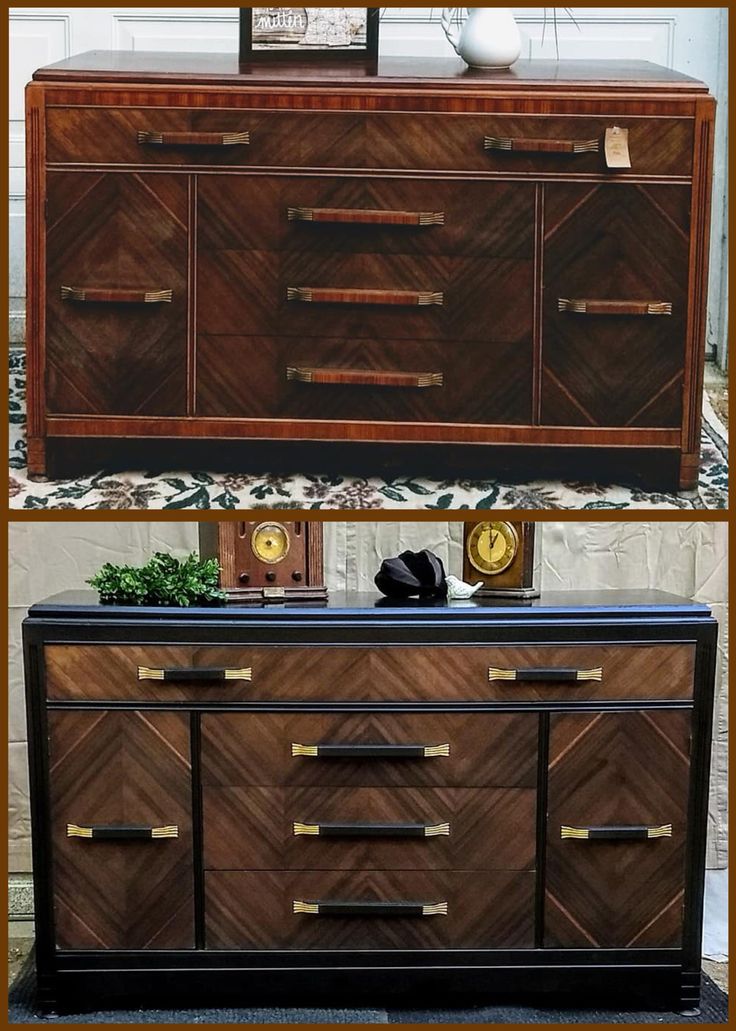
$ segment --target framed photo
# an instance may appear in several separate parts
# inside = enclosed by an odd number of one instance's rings
[[[248,63],[256,60],[355,59],[370,61],[377,61],[380,8],[274,7],[240,8],[240,63]]]

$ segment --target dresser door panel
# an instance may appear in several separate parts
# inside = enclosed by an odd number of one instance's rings
[[[614,948],[677,947],[681,943],[690,751],[690,715],[688,711],[558,714],[551,716],[548,801],[545,928],[546,947]],[[611,828],[622,828],[619,837],[611,837]],[[587,831],[590,837],[575,836]]]
[[[533,872],[476,873],[441,871],[303,871],[289,872],[207,872],[205,878],[206,946],[210,949],[307,949],[314,950],[486,948],[532,948],[534,943],[533,921],[535,876]],[[384,917],[359,912],[344,916],[294,912],[294,901],[414,903],[411,914]],[[446,913],[416,915],[416,904],[436,906],[446,902]]]
[[[542,423],[550,425],[630,427],[679,427],[682,416],[683,371],[687,317],[690,189],[684,186],[576,185],[547,184],[545,192],[544,306]],[[617,313],[601,308],[600,302],[623,302]],[[671,314],[656,313],[660,304],[670,305]],[[640,310],[654,304],[654,314]],[[584,301],[586,311],[577,310]]]
[[[51,172],[48,176],[47,291],[47,407],[52,414],[113,415],[183,415],[185,411],[187,300],[188,183],[185,176]]]
[[[226,788],[250,786],[321,787],[415,786],[432,787],[536,787],[538,720],[537,714],[479,713],[282,713],[252,712],[202,715],[202,781],[205,786]]]
[[[185,714],[129,711],[56,711],[49,713],[49,752],[52,832],[53,836],[53,888],[57,948],[63,949],[151,949],[190,948],[194,946],[189,717]]]
[[[533,869],[535,860],[536,793],[534,789],[448,788],[268,788],[247,786],[235,788],[204,787],[204,813],[205,869],[351,869],[412,870],[433,869],[506,870]]]

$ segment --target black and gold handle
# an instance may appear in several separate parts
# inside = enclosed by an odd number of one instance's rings
[[[657,300],[601,299],[591,298],[558,298],[558,311],[567,313],[600,316],[617,315],[624,316],[672,316],[672,302]]]
[[[619,825],[585,826],[578,827],[561,825],[561,838],[576,840],[643,840],[672,837],[672,824],[651,826],[643,825]]]
[[[488,674],[489,681],[503,680],[512,681],[551,681],[562,682],[603,681],[603,671],[602,667],[584,670],[569,668],[530,668],[508,669],[489,667]]]
[[[425,212],[373,209],[348,209],[332,208],[288,207],[287,212],[288,221],[295,221],[365,225],[408,226],[424,227],[444,224],[445,218],[444,212]]]
[[[291,749],[292,756],[299,757],[362,759],[404,759],[429,758],[449,756],[450,750],[449,743],[433,745],[408,744],[322,744],[306,745],[292,742]]]
[[[293,822],[293,835],[298,836],[348,837],[380,837],[423,838],[450,835],[450,823],[434,824],[408,823],[311,823]]]
[[[67,837],[103,840],[145,840],[179,838],[179,829],[177,825],[155,826],[127,825],[100,825],[82,826],[74,824],[67,824],[66,831]]]
[[[142,130],[137,132],[137,142],[141,145],[170,146],[177,147],[204,147],[250,145],[250,135],[249,131],[237,132],[209,132],[175,131]]]
[[[159,681],[219,682],[233,680],[252,681],[252,668],[154,668],[139,666],[137,670],[137,680],[142,681],[154,680]]]
[[[62,285],[60,289],[61,300],[67,302],[105,304],[159,304],[172,302],[173,293],[171,289],[126,289],[68,286]]]
[[[600,139],[581,140],[569,139],[551,139],[520,137],[510,137],[484,136],[484,150],[489,151],[514,152],[521,153],[545,153],[573,155],[587,153],[596,153],[600,151]]]
[[[310,901],[294,900],[292,906],[293,913],[321,916],[375,918],[414,917],[423,917],[448,914],[448,902],[426,903],[407,901],[392,902],[370,901]]]
[[[324,304],[374,305],[389,306],[427,306],[444,304],[444,293],[436,291],[392,289],[377,289],[293,286],[287,288],[287,301],[293,302]]]

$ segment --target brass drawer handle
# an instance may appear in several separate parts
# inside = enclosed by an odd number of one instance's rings
[[[420,212],[371,209],[357,209],[290,207],[287,210],[288,221],[297,221],[350,224],[428,226],[445,224],[445,212]]]
[[[66,832],[68,837],[76,837],[88,839],[109,840],[130,840],[174,838],[179,838],[179,829],[177,825],[171,825],[155,827],[149,826],[125,825],[104,825],[82,826],[71,824],[67,824]]]
[[[424,838],[450,835],[450,823],[430,825],[413,823],[395,823],[391,824],[373,823],[311,823],[293,822],[293,835],[298,836],[351,837],[401,837]]]
[[[171,303],[173,294],[171,289],[156,290],[130,289],[112,289],[81,287],[61,286],[61,300],[66,301],[88,303]]]
[[[249,131],[241,132],[189,132],[185,131],[173,132],[149,130],[142,130],[137,132],[137,141],[139,145],[212,147],[213,146],[227,146],[250,145],[250,135]]]
[[[561,826],[561,839],[592,840],[642,840],[666,837],[672,837],[672,824],[666,824],[657,826],[636,825],[626,826],[595,826],[585,827]]]
[[[585,670],[579,670],[567,668],[542,668],[520,669],[505,669],[489,667],[488,674],[489,681],[501,680],[524,681],[548,681],[567,682],[590,681],[602,681],[603,675],[602,667]]]
[[[216,682],[232,680],[252,681],[252,668],[163,668],[159,669],[140,666],[137,669],[137,680],[142,681],[154,680],[159,681],[177,681]]]
[[[383,372],[371,370],[359,370],[305,367],[286,367],[286,380],[309,384],[363,386],[386,388],[419,388],[442,387],[444,382],[443,373],[435,372]]]
[[[595,315],[631,315],[636,316],[659,315],[672,316],[672,306],[671,302],[659,301],[616,300],[578,298],[577,299],[558,298],[558,311],[578,314]]]
[[[570,154],[595,153],[600,151],[600,141],[596,139],[585,140],[525,138],[521,137],[508,137],[486,136],[484,140],[484,150],[489,151],[497,151],[527,153],[559,153]]]
[[[291,749],[291,756],[326,758],[371,759],[381,759],[428,758],[450,756],[450,743],[434,745],[406,744],[401,745],[387,744],[326,744],[306,745],[292,742]]]
[[[382,902],[362,901],[354,902],[312,901],[294,900],[292,904],[293,914],[305,914],[321,916],[350,917],[419,917],[439,915],[448,915],[448,903],[444,901],[430,904],[415,902]]]
[[[444,296],[443,292],[395,290],[299,287],[287,287],[287,301],[292,302],[327,304],[361,304],[395,306],[427,306],[444,304]]]

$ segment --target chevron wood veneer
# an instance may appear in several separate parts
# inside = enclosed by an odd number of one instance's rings
[[[614,992],[623,1009],[632,990],[647,991],[658,1004],[692,1010],[698,1002],[710,737],[717,629],[708,607],[655,591],[598,592],[546,594],[518,605],[485,597],[469,606],[415,604],[385,608],[358,594],[313,604],[119,608],[98,603],[92,592],[69,592],[33,606],[24,622],[40,1007],[59,1012],[101,995],[107,1005],[163,1005],[164,997],[222,1006],[230,997],[283,1006],[394,999],[406,1005],[491,1003],[501,992]]]
[[[691,716],[686,711],[646,711],[637,712],[553,715],[551,719],[547,827],[547,889],[545,913],[545,944],[567,947],[650,947],[677,946],[681,943],[685,884],[684,872],[690,756]],[[561,838],[561,825],[672,825],[672,836],[645,840],[568,840]]]
[[[384,59],[376,70],[262,65],[244,74],[231,55],[197,56],[95,52],[38,70],[28,90],[29,472],[33,476],[48,472],[47,440],[67,442],[52,453],[58,467],[71,438],[245,439],[299,444],[323,462],[327,442],[345,442],[379,457],[383,445],[403,447],[408,463],[430,444],[486,445],[469,449],[485,476],[488,448],[513,448],[531,473],[551,447],[557,476],[573,477],[582,450],[595,448],[601,477],[610,455],[640,485],[694,487],[698,482],[714,103],[703,83],[642,62],[518,62],[511,77],[489,69],[460,75],[456,61]],[[609,167],[604,140],[613,127],[627,131],[630,167]],[[171,303],[133,303],[129,298],[171,291]],[[294,218],[294,212],[316,209],[333,217]],[[319,369],[319,376],[295,376],[293,368]]]
[[[331,696],[356,700],[464,700],[470,687],[485,700],[508,701],[534,698],[538,700],[685,699],[692,695],[694,648],[680,645],[589,645],[509,647],[321,647],[143,646],[127,644],[118,646],[52,645],[46,649],[49,696],[58,699],[136,699],[221,701],[280,699],[316,700]],[[251,679],[199,684],[170,680],[142,685],[137,676],[138,666],[157,668],[251,668]],[[491,667],[520,669],[558,667],[584,670],[602,667],[601,680],[582,680],[571,684],[558,681],[488,680]]]
[[[188,718],[182,714],[160,712],[66,711],[50,713],[49,759],[54,860],[55,927],[58,947],[70,949],[155,949],[188,948],[194,944],[193,885],[191,874],[191,763]],[[178,837],[146,840],[98,840],[67,837],[67,824],[177,826]]]

